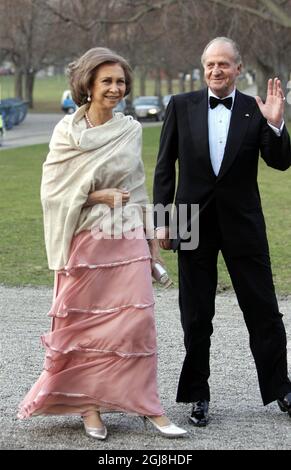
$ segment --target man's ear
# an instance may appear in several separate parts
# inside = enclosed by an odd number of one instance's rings
[[[239,76],[241,74],[242,68],[242,64],[241,62],[238,66],[237,71]]]

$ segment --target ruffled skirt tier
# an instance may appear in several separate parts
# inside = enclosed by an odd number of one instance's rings
[[[66,414],[83,415],[92,410],[103,412],[118,411],[141,415],[163,415],[163,410],[160,403],[157,388],[157,357],[156,334],[153,308],[154,304],[151,280],[150,255],[147,243],[143,236],[143,229],[135,229],[135,237],[116,240],[93,237],[89,231],[82,232],[74,238],[69,261],[65,269],[56,273],[54,300],[49,314],[52,318],[52,330],[42,336],[42,342],[46,352],[43,372],[20,405],[19,418],[26,418],[33,415]]]

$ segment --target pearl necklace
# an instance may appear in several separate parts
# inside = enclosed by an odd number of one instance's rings
[[[90,120],[88,116],[87,112],[85,112],[85,117],[86,121],[90,128],[91,128],[95,127]]]

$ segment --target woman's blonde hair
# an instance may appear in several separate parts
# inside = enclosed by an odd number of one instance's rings
[[[119,64],[124,69],[126,88],[125,95],[129,94],[131,90],[132,80],[132,70],[126,59],[107,48],[97,47],[89,50],[78,59],[75,61],[69,64],[67,71],[69,77],[72,96],[75,103],[80,106],[86,103],[95,79],[97,71],[99,66],[105,64]]]

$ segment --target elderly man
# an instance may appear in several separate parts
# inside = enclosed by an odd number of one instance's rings
[[[210,338],[213,331],[212,320],[215,313],[215,298],[217,283],[217,256],[221,250],[250,335],[250,346],[256,365],[262,399],[265,405],[277,399],[282,411],[287,411],[291,417],[291,384],[288,377],[286,351],[286,336],[274,289],[265,224],[257,182],[257,175],[259,152],[269,167],[279,170],[287,170],[291,163],[290,139],[283,120],[285,98],[278,78],[269,80],[266,101],[243,94],[236,89],[235,82],[241,71],[241,58],[237,45],[230,38],[215,38],[206,47],[202,55],[202,61],[207,89],[174,96],[168,106],[162,131],[154,184],[154,204],[168,205],[173,202],[175,190],[175,161],[179,161],[179,176],[175,204],[199,204],[200,210],[199,219],[200,231],[198,248],[190,250],[182,249],[181,239],[170,240],[168,227],[157,227],[157,234],[161,248],[178,250],[179,280],[179,301],[186,353],[178,385],[177,402],[193,403],[190,421],[197,426],[205,426],[208,422],[208,408],[210,397],[208,381],[210,370],[209,366]]]

